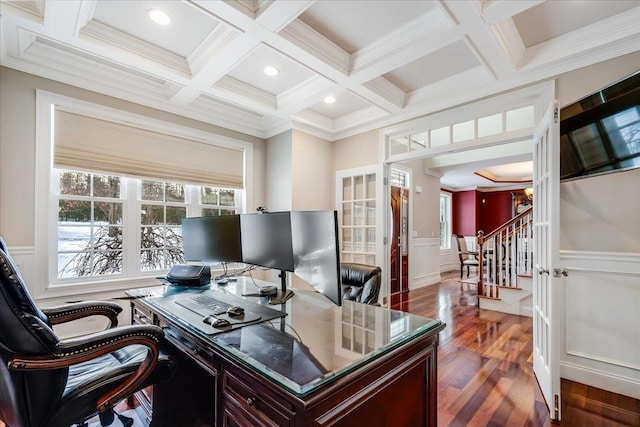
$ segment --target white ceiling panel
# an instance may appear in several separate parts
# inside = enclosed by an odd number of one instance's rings
[[[324,0],[315,3],[298,18],[350,54],[367,46],[378,39],[395,30],[417,17],[426,13],[436,6],[433,1],[354,1],[348,0],[344,1]]]
[[[297,85],[314,76],[310,70],[293,60],[265,44],[262,44],[228,73],[229,76],[272,94],[277,95]],[[275,76],[267,76],[264,72],[265,66],[273,66],[280,72]]]
[[[479,66],[480,63],[463,41],[458,41],[435,52],[394,70],[384,75],[385,78],[405,92],[410,92],[472,68]]]
[[[181,56],[187,58],[196,48],[215,28],[219,23],[218,21],[186,3],[178,1],[165,1],[151,0],[139,1],[101,0],[96,2],[95,12],[92,19],[127,34]],[[171,24],[166,26],[158,25],[150,19],[147,12],[152,9],[161,10],[169,15],[171,19]]]
[[[640,4],[639,0],[616,0],[604,1],[582,0],[554,0],[547,1],[514,16],[514,20],[525,46],[529,47],[563,35],[601,20],[636,8],[635,14],[640,26],[640,13],[637,9]]]
[[[336,102],[332,104],[328,104],[323,101],[316,104],[309,108],[313,112],[320,114],[334,120],[370,106],[370,104],[358,96],[346,91],[339,93],[331,94],[336,100]]]

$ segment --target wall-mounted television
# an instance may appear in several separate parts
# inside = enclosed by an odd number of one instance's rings
[[[560,172],[561,180],[569,180],[604,173],[640,167],[640,71],[578,101],[563,108],[560,113]]]
[[[242,262],[243,258],[242,252],[240,222],[240,215],[225,215],[221,216],[212,216],[183,218],[182,223],[182,228],[184,252],[185,261],[196,262]]]

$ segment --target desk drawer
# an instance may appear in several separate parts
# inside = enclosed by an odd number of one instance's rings
[[[295,407],[287,402],[279,402],[272,397],[273,393],[258,386],[248,384],[229,370],[225,370],[223,374],[223,392],[224,422],[225,426],[243,425],[243,419],[250,419],[252,425],[265,426],[293,426],[295,414]]]
[[[164,332],[165,340],[171,344],[183,353],[192,359],[209,373],[216,375],[218,370],[214,365],[214,356],[211,350],[190,339],[178,330],[164,323],[161,319],[159,323]]]
[[[154,324],[153,319],[153,315],[151,311],[134,303],[132,306],[132,324],[139,324],[152,325]]]

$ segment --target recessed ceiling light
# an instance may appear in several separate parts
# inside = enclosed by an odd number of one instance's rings
[[[279,71],[276,67],[272,66],[266,66],[263,71],[265,75],[270,76],[276,76],[279,72]]]
[[[146,12],[151,20],[160,25],[169,25],[171,22],[171,18],[166,12],[156,9],[150,9]]]
[[[332,104],[336,102],[336,98],[334,96],[330,95],[324,98],[324,102],[327,104]]]

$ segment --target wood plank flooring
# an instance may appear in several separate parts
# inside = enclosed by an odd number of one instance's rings
[[[552,425],[547,408],[532,370],[532,318],[478,309],[474,286],[458,282],[458,271],[443,275],[443,281],[438,284],[392,296],[391,303],[392,308],[442,320],[448,325],[440,334],[440,345],[438,353],[438,427],[476,426],[543,427]],[[562,380],[562,426],[640,426],[640,401],[566,380]]]

